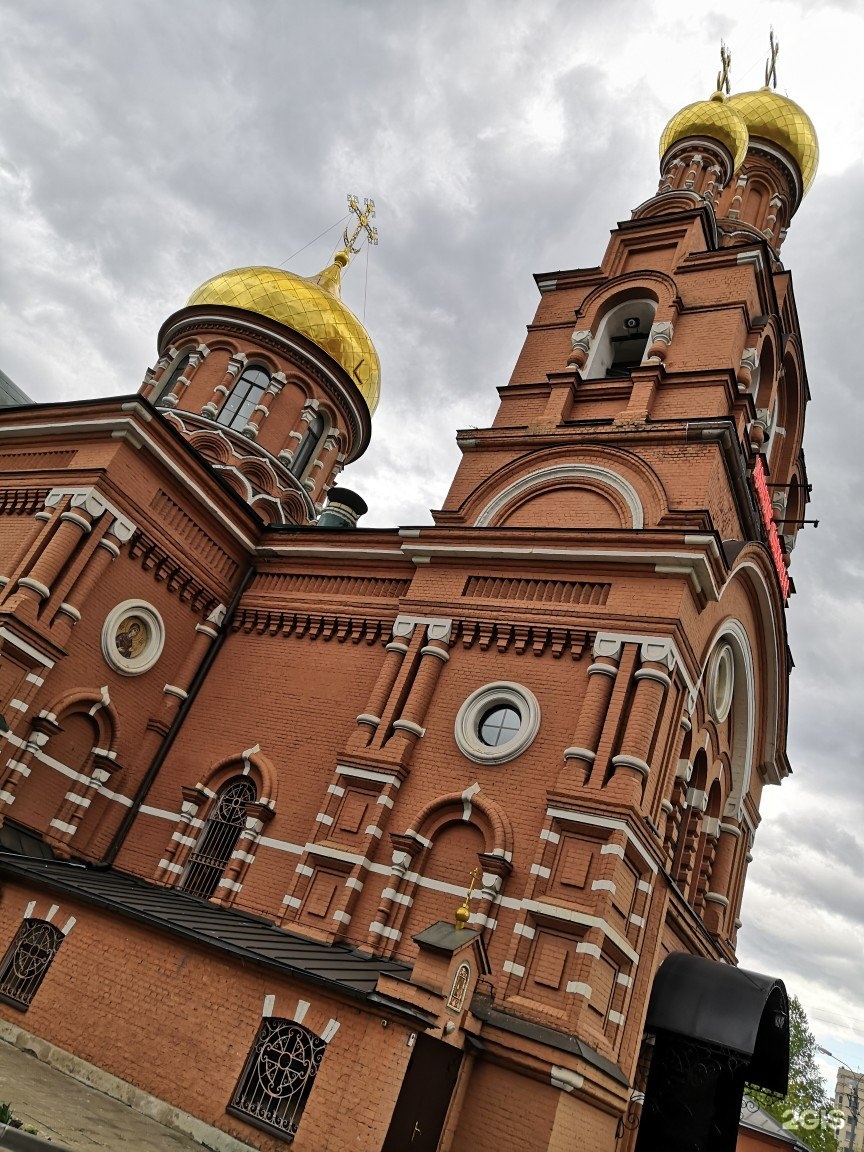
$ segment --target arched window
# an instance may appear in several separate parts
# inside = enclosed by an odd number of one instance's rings
[[[172,393],[174,385],[179,378],[185,373],[191,359],[191,351],[180,357],[164,383],[160,383],[159,388],[158,396],[155,400],[156,406],[164,406],[165,397]]]
[[[236,777],[225,784],[217,795],[208,819],[190,856],[179,886],[186,892],[206,899],[213,895],[228,863],[240,834],[246,824],[247,804],[257,799],[255,784],[247,777]]]
[[[293,1137],[295,1133],[326,1049],[325,1041],[300,1024],[286,1019],[268,1017],[263,1020],[228,1108],[228,1112],[280,1137]]]
[[[62,932],[51,923],[37,919],[25,919],[18,930],[0,965],[0,999],[22,1009],[28,1008],[64,938]]]
[[[267,371],[259,366],[248,366],[240,377],[217,415],[217,423],[233,429],[240,430],[245,427],[252,413],[269,384],[270,377]]]
[[[627,376],[632,368],[641,364],[646,351],[657,306],[653,300],[629,300],[614,308],[603,318],[584,371],[584,379],[614,378]]]
[[[318,413],[310,424],[295,454],[290,470],[295,477],[302,479],[321,440],[326,429],[326,421],[323,414]]]

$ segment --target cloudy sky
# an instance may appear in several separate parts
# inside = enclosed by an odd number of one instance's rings
[[[821,1044],[854,1065],[864,1066],[864,766],[861,744],[864,689],[864,501],[861,497],[864,384],[855,362],[864,296],[864,89],[859,78],[864,15],[855,1],[684,3],[674,0],[438,0],[434,3],[262,0],[0,0],[0,367],[36,400],[67,399],[134,391],[154,358],[158,326],[206,278],[231,266],[284,262],[303,275],[318,271],[335,248],[339,229],[304,247],[344,215],[346,192],[375,197],[381,245],[347,270],[345,299],[366,320],[383,360],[383,397],[368,455],[344,476],[370,503],[369,524],[424,523],[443,500],[456,461],[455,428],[489,424],[537,302],[532,273],[598,264],[611,227],[657,189],[657,141],[670,114],[713,89],[721,35],[733,50],[733,90],[760,86],[770,24],[780,38],[779,88],[806,106],[823,146],[820,174],[793,224],[783,258],[794,274],[812,394],[805,445],[818,528],[800,533],[789,622],[794,661],[790,749],[796,775],[767,798],[745,905],[741,963],[778,975],[803,999]]]

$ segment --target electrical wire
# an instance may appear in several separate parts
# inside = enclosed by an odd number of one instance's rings
[[[349,219],[351,214],[348,213],[327,228],[312,240],[279,263],[276,267],[282,267],[286,264],[326,235],[334,229],[345,223]]]

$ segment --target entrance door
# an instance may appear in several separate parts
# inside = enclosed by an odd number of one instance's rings
[[[462,1051],[437,1039],[422,1034],[417,1036],[383,1147],[381,1152],[436,1152],[462,1059]]]

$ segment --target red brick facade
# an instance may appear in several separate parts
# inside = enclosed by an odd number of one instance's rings
[[[6,409],[0,415],[0,708],[9,729],[0,740],[0,817],[9,829],[35,832],[60,860],[107,866],[170,890],[200,884],[199,895],[324,945],[346,944],[395,963],[366,997],[350,996],[338,978],[313,980],[168,931],[57,886],[57,872],[7,879],[0,904],[0,953],[27,917],[74,920],[26,1013],[0,1002],[0,1016],[256,1148],[282,1147],[277,1137],[226,1111],[265,1010],[329,1040],[293,1142],[298,1150],[382,1148],[418,1033],[464,1053],[440,1129],[412,1147],[452,1150],[628,1148],[648,993],[658,964],[678,950],[734,963],[740,903],[763,787],[785,777],[788,667],[783,594],[751,477],[760,459],[769,479],[785,562],[808,491],[801,450],[807,388],[791,282],[773,248],[767,196],[740,197],[740,178],[698,183],[684,162],[614,233],[600,267],[539,276],[540,303],[492,428],[458,433],[463,459],[433,527],[398,532],[315,526],[340,467],[366,449],[371,423],[361,393],[346,371],[303,333],[234,306],[185,308],[164,325],[159,360],[136,397]],[[476,867],[465,945],[451,955],[412,939],[432,924],[452,920]],[[789,163],[753,146],[742,171],[794,210]],[[218,417],[249,364],[271,381],[240,431]],[[228,783],[248,781],[242,816],[216,865],[214,817]],[[519,732],[496,747],[477,734],[489,710],[510,708]],[[292,470],[310,427],[319,435],[305,468]],[[461,1006],[447,1007],[459,968],[469,965]]]

